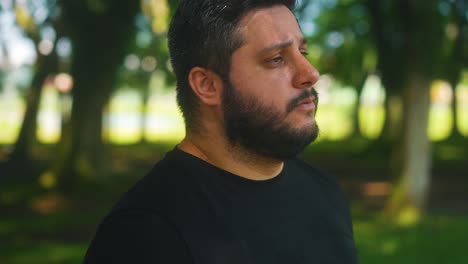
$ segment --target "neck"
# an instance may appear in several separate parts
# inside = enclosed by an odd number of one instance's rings
[[[258,181],[271,179],[278,175],[281,171],[283,167],[283,161],[263,156],[256,153],[237,146],[232,146],[227,140],[224,135],[213,133],[195,133],[187,132],[186,137],[178,144],[178,148],[207,162],[215,166],[239,176],[245,178]]]

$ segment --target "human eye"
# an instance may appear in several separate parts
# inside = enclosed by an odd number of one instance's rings
[[[309,55],[309,54],[306,49],[300,49],[301,54],[305,56]]]
[[[283,65],[285,61],[284,60],[283,56],[279,55],[278,55],[266,60],[267,65],[271,67],[277,67]]]
[[[281,56],[277,56],[271,59],[271,61],[275,63],[280,63],[284,61],[283,57]]]

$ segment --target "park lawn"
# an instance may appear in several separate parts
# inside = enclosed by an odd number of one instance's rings
[[[409,227],[404,227],[393,224],[381,217],[371,217],[355,218],[354,223],[354,227],[356,243],[359,251],[362,263],[377,263],[381,264],[392,263],[414,263],[437,264],[446,264],[444,263],[457,264],[468,263],[468,216],[428,215],[419,224]]]
[[[354,213],[354,229],[356,242],[362,263],[412,263],[439,264],[443,263],[462,264],[468,263],[468,216],[454,215],[428,215],[419,224],[409,227],[403,227],[393,224],[374,213]],[[58,213],[25,215],[21,217],[1,217],[0,222],[0,263],[10,264],[29,263],[81,263],[83,257],[90,239],[99,221],[105,213],[103,209],[96,209],[83,212],[71,211]]]
[[[89,236],[91,229],[96,223],[96,215],[81,214],[77,213],[56,213],[43,215],[33,214],[27,214],[19,216],[9,217],[2,217],[0,220],[0,263],[8,264],[23,263],[80,263],[87,246]]]

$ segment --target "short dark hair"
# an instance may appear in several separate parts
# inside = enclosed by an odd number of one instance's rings
[[[196,127],[198,116],[197,106],[199,102],[188,81],[188,75],[191,69],[198,66],[214,71],[224,80],[228,80],[232,53],[242,45],[242,40],[237,30],[239,21],[250,11],[257,8],[283,5],[293,10],[295,6],[295,0],[182,0],[171,21],[168,33],[169,49],[170,56],[177,83],[177,102],[183,115],[187,128],[192,129]]]

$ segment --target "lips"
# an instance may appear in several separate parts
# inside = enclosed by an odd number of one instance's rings
[[[315,98],[311,96],[309,97],[308,97],[300,101],[297,105],[298,106],[302,104],[306,104],[315,103]]]
[[[288,113],[294,111],[294,110],[299,108],[306,109],[307,111],[316,109],[318,102],[318,96],[314,88],[310,90],[303,90],[303,92],[298,96],[293,99],[288,103],[287,110]]]
[[[308,110],[306,111],[314,110],[315,108],[315,101],[316,103],[315,97],[311,96],[310,96],[298,102],[298,103],[296,106],[296,108],[303,110]]]

